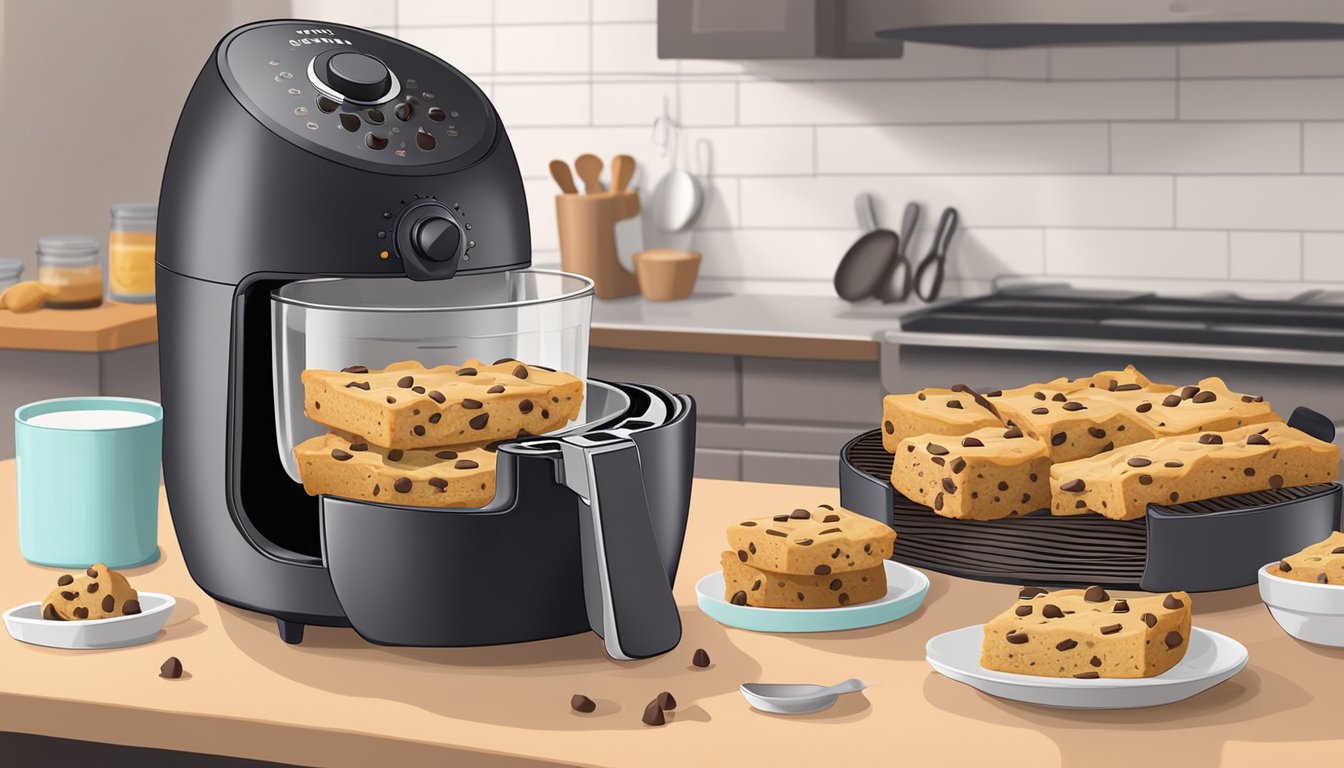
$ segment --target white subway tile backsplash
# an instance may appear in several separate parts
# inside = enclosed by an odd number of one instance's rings
[[[1199,120],[1327,120],[1344,118],[1344,78],[1317,78],[1311,79],[1214,80],[1183,80],[1180,87],[1180,118]]]
[[[678,84],[678,96],[680,107],[678,113],[680,123],[685,126],[723,126],[737,124],[737,84],[732,82],[695,82],[685,81]]]
[[[1233,280],[1270,281],[1294,281],[1301,280],[1302,234],[1294,232],[1231,232],[1230,236],[1229,275]]]
[[[1302,154],[1299,123],[1257,123],[1163,122],[1159,123],[1116,123],[1111,128],[1112,173],[1294,173],[1300,170]]]
[[[1344,75],[1344,41],[1297,41],[1183,46],[1180,50],[1180,75],[1185,78],[1274,77]]]
[[[1327,123],[1307,123],[1303,125],[1303,172],[1308,173],[1344,173],[1344,122],[1329,122]]]
[[[685,131],[682,151],[689,161],[695,154],[695,142],[703,140],[709,144],[712,168],[718,175],[781,175],[813,173],[813,129],[805,127],[746,127],[740,128],[693,128]]]
[[[920,126],[826,126],[817,129],[817,173],[927,174],[1066,173],[1105,173],[1108,165],[1107,126],[1099,123],[1071,124]]]
[[[1144,176],[1060,176],[1026,175],[1018,176],[833,176],[741,179],[742,226],[756,228],[856,227],[853,200],[860,191],[873,194],[880,224],[898,229],[902,210],[909,200],[922,203],[925,219],[936,219],[944,205],[957,207],[964,227],[1112,227],[1157,228],[1173,226],[1173,191],[1170,177]]]
[[[396,4],[391,2],[360,0],[294,0],[291,5],[292,18],[338,23],[364,27],[393,27],[396,23]]]
[[[651,126],[654,119],[661,113],[663,103],[666,98],[670,111],[676,114],[678,84],[671,80],[650,82],[593,83],[593,121],[595,125]]]
[[[590,20],[590,0],[497,0],[494,13],[494,23],[498,25],[517,24],[526,24],[530,25],[558,23],[586,22]]]
[[[590,25],[547,25],[521,26],[498,26],[494,28],[495,52],[495,70],[500,73],[588,74],[590,67]]]
[[[658,158],[656,149],[649,140],[649,130],[645,127],[510,127],[508,131],[523,178],[549,178],[549,161],[558,158],[570,163],[581,154],[592,153],[607,158],[617,154],[628,154],[634,157],[640,166],[663,167],[666,163]],[[645,172],[654,170],[646,167]]]
[[[1252,229],[1282,231],[1344,230],[1344,177],[1310,176],[1194,176],[1176,178],[1177,227],[1198,229]]]
[[[1047,122],[1052,121],[1169,119],[1175,117],[1175,85],[1168,81],[1054,82],[959,80],[906,82],[898,81],[790,83],[745,80],[740,87],[740,108],[742,124],[818,124]]]
[[[1304,236],[1303,263],[1303,279],[1309,282],[1323,282],[1344,283],[1344,234],[1337,233],[1325,234],[1308,233]]]
[[[492,86],[491,98],[501,119],[509,126],[522,127],[557,125],[587,125],[590,121],[590,86],[586,84],[506,84],[502,83]]]
[[[483,33],[479,27],[418,27],[401,29],[398,35],[402,40],[431,52],[471,77],[489,79],[493,69],[493,35]]]
[[[1099,46],[1095,47],[1066,47],[1049,49],[1050,78],[1057,80],[1171,79],[1176,76],[1177,48],[1165,46]]]
[[[676,73],[677,61],[657,58],[656,23],[633,23],[629,24],[601,24],[592,26],[593,72],[600,73],[671,74]]]
[[[1003,275],[1043,275],[1045,270],[1044,231],[1037,229],[959,229],[951,241],[946,269],[948,278],[958,280],[974,279],[991,280]],[[934,230],[927,227],[919,231],[907,248],[912,263],[917,265],[931,247]],[[935,219],[928,222],[931,227],[937,223]]]
[[[397,22],[401,27],[436,26],[491,25],[494,13],[494,0],[396,0]],[[360,0],[362,5],[373,5],[367,0]]]
[[[592,21],[597,22],[652,22],[657,20],[657,0],[592,0]]]
[[[1121,277],[1137,274],[1182,278],[1219,279],[1227,277],[1227,235],[1221,232],[1083,229],[1061,229],[1047,230],[1045,239],[1046,271],[1054,275]]]

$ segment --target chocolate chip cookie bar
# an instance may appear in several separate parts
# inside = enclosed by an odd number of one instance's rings
[[[141,613],[138,594],[121,573],[112,570],[102,563],[96,563],[78,575],[65,574],[57,578],[57,586],[44,600],[41,607],[43,619],[58,621],[72,621],[95,620]]]
[[[394,363],[379,371],[353,365],[340,371],[305,370],[301,377],[305,392],[304,413],[311,420],[343,432],[361,435],[372,444],[390,448],[410,449],[484,442],[552,431],[577,418],[583,398],[583,382],[568,374],[506,359],[487,365],[472,359],[460,366],[441,366],[428,369],[413,361]]]
[[[820,505],[811,509],[796,509],[769,517],[745,520],[729,527],[727,533],[729,544],[739,561],[761,570],[799,575],[822,575],[879,567],[891,556],[896,535],[889,526],[858,514],[828,505]]]
[[[1131,392],[1125,400],[1131,411],[1148,422],[1157,436],[1184,434],[1202,431],[1219,432],[1253,424],[1283,421],[1262,396],[1232,392],[1221,378],[1212,377],[1201,380],[1197,385],[1191,385],[1163,394],[1153,392],[1151,397],[1138,397]]]
[[[1056,465],[1051,468],[1052,514],[1067,515],[1095,512],[1112,519],[1125,520],[1142,518],[1149,503],[1172,504],[1241,493],[1338,480],[1340,449],[1279,422],[1258,424],[1223,432],[1208,432],[1165,437],[1130,445],[1095,457]]]
[[[1335,531],[1324,541],[1309,546],[1295,554],[1285,557],[1276,565],[1270,567],[1269,572],[1280,577],[1319,584],[1344,585],[1344,532]]]
[[[781,573],[764,570],[742,561],[738,552],[724,551],[721,557],[725,586],[725,600],[733,604],[757,607],[803,609],[832,608],[869,602],[885,596],[887,588],[884,565],[861,569],[832,573],[803,575]]]
[[[321,494],[410,506],[475,508],[487,504],[495,494],[496,453],[486,448],[386,449],[359,439],[333,434],[326,434],[306,440],[293,450],[305,491],[314,496]]]
[[[1036,588],[1025,588],[1014,606],[984,625],[981,666],[1003,672],[1049,677],[1092,678],[1145,678],[1162,674],[1180,662],[1188,648],[1191,626],[1191,598],[1184,592],[1123,598],[1114,597],[1096,585],[1085,590],[1074,589],[1049,592]]]
[[[1049,506],[1050,451],[1044,442],[1023,432],[1021,428],[997,426],[974,431],[963,436],[922,435],[901,440],[895,455],[891,477],[892,485],[909,499],[932,508],[937,514],[952,518],[988,520],[1023,514]]]
[[[1069,392],[1040,389],[993,398],[994,403],[1005,422],[1041,439],[1048,447],[1052,461],[1060,463],[1096,455],[1121,446],[1153,438],[1156,434],[1151,426],[1138,414],[1124,409],[1112,401],[1110,392],[1086,388]]]
[[[895,394],[884,397],[882,432],[883,446],[890,453],[894,453],[899,442],[905,437],[926,434],[961,435],[981,428],[1000,425],[1001,422],[988,400],[966,387],[958,385],[950,389],[926,388],[912,394]]]

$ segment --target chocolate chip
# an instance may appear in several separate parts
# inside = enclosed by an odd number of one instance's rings
[[[1054,446],[1059,446],[1063,444],[1067,441],[1067,432],[1060,432],[1053,435],[1051,439],[1051,444]]]
[[[1179,498],[1179,492],[1174,491],[1169,494],[1169,500],[1174,504]]]
[[[75,618],[81,620],[88,619],[89,615],[89,610],[85,607],[81,606],[73,609],[72,614]]]
[[[1183,462],[1174,460],[1165,462],[1163,466],[1167,468],[1179,468],[1184,466]]]
[[[849,603],[851,598],[848,594],[843,592],[838,595],[838,601],[839,605],[843,606]]]
[[[1168,649],[1173,649],[1181,645],[1183,641],[1183,638],[1179,632],[1175,630],[1168,632],[1164,639],[1164,642]]]
[[[1105,602],[1111,600],[1108,594],[1101,586],[1090,586],[1085,590],[1084,599],[1087,602]]]
[[[884,431],[888,434],[894,434],[894,427],[893,423],[889,420],[885,420],[883,425]]]
[[[739,590],[733,594],[730,600],[731,604],[740,606],[747,604],[747,595],[745,591]]]
[[[412,430],[416,436],[425,436],[425,427],[422,425],[415,425]]]
[[[332,449],[331,454],[332,458],[338,461],[346,461],[352,458],[352,454],[339,449]]]
[[[814,571],[814,575],[828,575],[831,573],[831,569],[829,565],[824,564],[820,564],[815,567]]]
[[[1099,628],[1100,633],[1103,635],[1107,635],[1117,633],[1122,629],[1122,625],[1118,623],[1115,624],[1105,625]]]
[[[1021,503],[1025,504],[1030,501],[1031,497],[1029,493],[1023,493],[1021,499]]]
[[[1100,676],[1098,672],[1094,671],[1083,672],[1074,674],[1073,677],[1079,679],[1098,679]]]
[[[1154,627],[1157,622],[1157,619],[1155,615],[1150,613],[1145,613],[1141,615],[1140,619],[1150,628]]]
[[[1262,435],[1258,434],[1253,434],[1248,436],[1246,441],[1248,445],[1269,445],[1270,441]]]
[[[98,592],[100,587],[99,582],[93,581],[86,586],[86,592],[90,594]]]
[[[455,462],[454,467],[460,470],[465,470],[478,468],[480,466],[478,462],[468,459],[461,459]]]
[[[1003,438],[1010,439],[1022,438],[1024,436],[1022,430],[1016,427],[1013,427],[1006,430],[1003,434]]]
[[[1003,491],[1007,491],[1009,488],[1009,484],[1005,481],[1000,481],[997,485],[998,490]]]
[[[1051,398],[1052,401],[1063,402],[1067,402],[1067,397],[1062,393],[1055,393]]]
[[[1340,546],[1342,547],[1337,547],[1331,550],[1331,554],[1344,554],[1344,546]]]
[[[1172,394],[1165,397],[1162,402],[1162,405],[1166,407],[1177,407],[1182,401],[1181,395]]]
[[[533,411],[534,406],[531,400],[525,399],[519,402],[518,406],[520,413],[527,414]]]
[[[950,452],[944,447],[934,443],[928,443],[926,446],[926,451],[932,455],[939,456],[946,455]]]
[[[459,376],[476,376],[478,373],[477,369],[470,367],[465,367],[457,370],[455,373]]]
[[[663,726],[666,722],[665,715],[657,700],[649,702],[646,708],[641,719],[645,725],[654,726]]]
[[[917,393],[917,399],[921,401],[923,401],[927,399],[927,397],[925,393],[921,391],[921,392]]]
[[[59,621],[64,621],[65,619],[61,617],[52,604],[48,603],[43,609],[42,616],[44,620]]]
[[[1031,410],[1032,414],[1040,415],[1044,415],[1049,413],[1049,409],[1045,407],[1036,407]]]
[[[1034,608],[1030,605],[1021,605],[1016,607],[1015,614],[1020,617],[1024,617],[1032,614]]]
[[[866,554],[872,554],[872,543],[865,543],[863,549]]]
[[[1056,649],[1061,652],[1067,651],[1077,647],[1078,642],[1072,639],[1066,639],[1056,644]]]
[[[183,666],[180,660],[176,656],[171,656],[161,665],[159,676],[166,679],[178,679],[182,677],[183,673]]]
[[[836,514],[831,514],[825,516],[822,521],[824,523],[830,523],[839,522],[841,518]]]
[[[1206,403],[1216,401],[1216,393],[1210,390],[1202,390],[1191,399],[1195,403]]]
[[[1284,478],[1280,475],[1276,474],[1269,477],[1269,484],[1272,489],[1278,489],[1282,488],[1284,484]]]
[[[1148,485],[1152,484],[1153,480],[1153,476],[1146,474],[1140,474],[1138,477],[1138,482],[1142,485]]]
[[[1036,596],[1044,594],[1048,594],[1049,591],[1043,588],[1034,586],[1023,586],[1019,593],[1019,599],[1030,599]]]
[[[1042,616],[1047,619],[1056,618],[1062,618],[1065,614],[1057,605],[1048,603],[1043,606],[1042,612]]]
[[[949,465],[949,469],[955,474],[958,474],[964,470],[967,464],[963,457],[955,457]]]
[[[792,511],[789,516],[792,519],[806,520],[811,518],[811,514],[808,510],[799,508]]]
[[[541,417],[544,419],[550,419],[550,413],[547,409],[543,408],[541,411]]]
[[[1143,388],[1137,383],[1127,383],[1129,384],[1116,385],[1112,391],[1136,391]],[[1111,383],[1114,385],[1117,383],[1113,382]]]
[[[1215,434],[1206,433],[1201,435],[1198,440],[1201,444],[1212,445],[1219,445],[1223,443],[1222,436]]]
[[[380,486],[376,483],[372,490],[372,494],[376,497],[380,494]]]
[[[971,437],[966,437],[962,439],[961,444],[964,447],[983,447],[984,443],[977,438]]]
[[[86,571],[86,575],[92,578],[99,578],[99,574],[97,570],[93,567],[89,567]]]
[[[104,597],[101,603],[102,611],[106,613],[113,613],[115,606],[115,599],[113,595],[109,594]]]
[[[1170,610],[1178,609],[1184,607],[1183,601],[1171,594],[1167,594],[1163,602],[1163,607]]]
[[[411,388],[414,384],[414,380],[412,376],[404,376],[397,381],[397,387],[405,389]]]
[[[346,388],[357,388],[366,391],[370,390],[370,385],[368,381],[363,382],[354,381],[347,383]]]
[[[442,478],[434,477],[436,478],[431,478],[427,481],[430,486],[436,489],[440,492],[445,492],[448,484],[446,480]]]
[[[65,586],[71,584],[74,580],[73,576],[68,574],[64,574],[57,578],[57,586]]]
[[[1140,413],[1145,413],[1150,411],[1153,407],[1151,403],[1147,401],[1143,401],[1136,406],[1135,410]]]
[[[596,710],[596,706],[595,702],[585,695],[581,694],[574,694],[571,698],[570,705],[573,710],[582,713],[590,713]]]
[[[698,668],[707,668],[711,662],[709,655],[703,648],[697,648],[693,655],[692,664]]]
[[[412,481],[406,477],[400,477],[395,480],[393,486],[395,491],[402,493],[406,493],[410,491],[412,487]]]
[[[1078,500],[1075,504],[1075,508],[1080,509],[1084,509],[1087,505],[1086,501],[1082,500]]]
[[[529,376],[529,372],[526,366],[519,364],[512,370],[512,375],[520,379],[527,379]]]
[[[754,527],[758,524],[756,522],[748,520],[749,521],[744,521],[738,524],[744,527]]]
[[[946,407],[953,409],[963,409],[963,405],[958,399],[952,399],[946,402]]]
[[[387,460],[394,462],[400,462],[404,456],[404,451],[400,449],[390,449],[387,455]]]
[[[1090,426],[1087,430],[1090,436],[1097,439],[1105,438],[1107,432],[1103,429],[1095,426]]]
[[[940,490],[935,497],[934,502],[933,508],[936,510],[942,510],[944,506],[944,495]]]
[[[354,365],[341,369],[341,372],[346,373],[366,374],[370,371],[367,367],[360,365]]]
[[[1008,632],[1005,639],[1011,644],[1024,644],[1029,640],[1026,631],[1014,630]]]
[[[75,591],[63,591],[59,594],[64,600],[69,601],[73,601],[79,596],[79,592]]]
[[[1113,613],[1128,613],[1130,609],[1126,599],[1118,599],[1113,608]]]
[[[747,562],[749,557],[748,553],[744,550],[737,550],[737,556],[741,562]]]
[[[1086,409],[1085,405],[1076,401],[1070,401],[1065,403],[1062,407],[1065,411],[1078,411]]]
[[[1080,492],[1084,491],[1086,487],[1085,482],[1081,479],[1073,479],[1060,484],[1060,490],[1068,492]]]
[[[818,535],[826,535],[836,533],[841,533],[842,529],[838,527],[834,527],[832,528],[828,528],[820,531]]]
[[[1143,457],[1134,457],[1127,460],[1127,465],[1131,467],[1136,467],[1136,468],[1149,466],[1152,462],[1148,459]]]
[[[950,478],[944,477],[941,482],[942,486],[946,493],[951,494],[955,494],[957,490],[956,484]]]
[[[475,430],[481,430],[485,428],[489,419],[489,413],[483,413],[469,420],[470,427]]]
[[[804,538],[800,539],[796,539],[794,543],[800,546],[809,546],[813,543],[813,539],[809,538]]]
[[[1317,582],[1321,584],[1328,584],[1328,578],[1325,573],[1322,573],[1317,575]]]
[[[1038,391],[1033,394],[1033,398],[1043,401],[1047,399],[1046,393]]]
[[[675,710],[677,707],[677,702],[671,693],[667,691],[661,691],[656,698],[655,701],[662,710],[667,711]]]
[[[767,535],[770,535],[780,537],[787,537],[787,533],[782,531],[778,531],[773,529],[767,529],[766,531]]]

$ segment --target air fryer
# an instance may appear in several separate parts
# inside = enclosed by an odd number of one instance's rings
[[[366,30],[320,22],[281,20],[243,26],[224,37],[196,80],[179,119],[164,174],[158,224],[157,283],[164,420],[164,483],[185,563],[200,588],[219,601],[276,617],[284,641],[301,642],[305,625],[350,626],[371,642],[396,645],[455,646],[523,642],[594,630],[613,659],[643,658],[671,650],[680,640],[680,621],[671,591],[687,519],[696,410],[692,399],[651,386],[598,381],[586,377],[592,283],[581,276],[531,269],[529,226],[520,172],[506,132],[485,95],[465,75],[423,50]],[[585,380],[585,403],[579,418],[554,433],[498,443],[495,497],[482,508],[425,508],[304,493],[291,457],[293,446],[323,429],[302,416],[301,370],[416,360],[428,366],[506,357],[562,370]]]

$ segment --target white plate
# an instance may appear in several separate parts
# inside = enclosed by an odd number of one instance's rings
[[[836,631],[879,625],[904,617],[918,608],[929,588],[928,578],[921,572],[903,564],[888,560],[884,562],[888,593],[883,598],[863,604],[823,609],[783,609],[733,605],[724,599],[725,587],[722,571],[715,571],[705,576],[696,585],[698,605],[703,612],[725,625],[754,631],[794,633]]]
[[[1133,679],[1102,678],[1098,679],[1059,678],[1008,673],[986,669],[980,665],[983,625],[975,625],[935,636],[926,644],[926,659],[937,672],[996,697],[1046,706],[1080,709],[1119,709],[1158,706],[1186,699],[1227,680],[1244,668],[1249,659],[1247,649],[1236,641],[1221,634],[1193,627],[1187,654],[1175,667],[1156,677]]]
[[[1286,578],[1269,573],[1267,568],[1278,563],[1271,563],[1261,568],[1258,573],[1259,591],[1273,618],[1290,636],[1308,642],[1335,647],[1344,647],[1344,585],[1310,583]]]
[[[3,614],[4,623],[11,637],[22,642],[49,647],[67,649],[99,649],[132,646],[152,641],[165,626],[175,604],[175,599],[170,595],[140,591],[138,597],[142,610],[140,614],[103,619],[79,621],[54,621],[41,618],[41,602],[28,603],[10,609]]]

